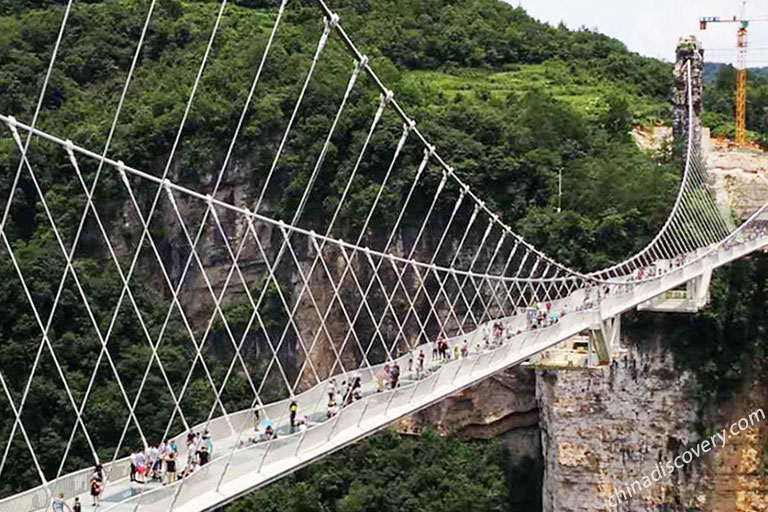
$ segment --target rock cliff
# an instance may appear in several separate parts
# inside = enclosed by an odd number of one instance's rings
[[[733,399],[717,406],[703,406],[691,393],[696,376],[689,372],[680,372],[670,347],[685,327],[685,322],[669,314],[642,314],[638,323],[643,327],[628,333],[626,355],[608,367],[565,371],[545,370],[537,373],[536,393],[540,411],[544,466],[543,511],[593,511],[612,510],[607,501],[616,490],[652,474],[657,462],[670,460],[714,432],[727,427],[767,403],[768,387],[758,378],[750,379]],[[768,477],[765,473],[767,426],[764,422],[759,428],[750,428],[727,442],[726,446],[695,459],[689,464],[618,506],[616,510],[647,511],[747,511],[768,510]]]

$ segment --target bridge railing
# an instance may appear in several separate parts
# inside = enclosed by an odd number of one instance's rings
[[[42,485],[4,499],[0,501],[0,512],[28,512],[47,508],[50,501],[50,493],[55,496],[62,492],[65,496],[72,496],[88,492],[90,488],[90,481],[95,468],[87,468],[62,476],[57,482],[51,482],[48,486]],[[121,479],[129,476],[130,468],[129,458],[125,458],[105,465],[105,470]]]
[[[279,464],[281,459],[293,459],[333,442],[333,435],[356,428],[369,428],[393,411],[410,405],[421,396],[428,396],[437,390],[456,389],[456,385],[499,364],[509,365],[509,360],[517,355],[541,351],[569,336],[588,325],[587,315],[594,315],[596,310],[570,312],[554,326],[528,331],[524,314],[489,321],[470,333],[463,334],[447,339],[450,345],[460,345],[466,340],[471,348],[490,331],[488,327],[494,322],[501,322],[505,329],[505,343],[492,350],[443,364],[439,370],[414,383],[409,383],[396,390],[371,395],[342,409],[330,420],[313,425],[305,432],[281,437],[276,440],[236,449],[230,454],[215,459],[196,473],[180,491],[178,485],[149,490],[134,498],[145,504],[176,501],[179,505],[188,501],[187,497],[218,488],[228,482],[250,474],[265,472],[264,466]],[[688,275],[703,257],[746,243],[768,232],[765,222],[753,226],[743,225],[720,246],[700,250],[685,264],[658,277],[635,283],[663,289],[674,274]],[[233,436],[240,438],[253,427],[253,409],[245,409],[195,425],[192,430],[207,428],[215,440]],[[40,486],[0,501],[0,512],[28,512],[46,507],[50,499],[46,486]],[[52,494],[64,493],[67,497],[88,492],[92,469],[88,468],[63,476],[56,482],[48,485]],[[321,409],[330,384],[327,380],[296,396],[300,411]],[[289,398],[263,406],[260,411],[263,416],[279,424],[287,418]],[[129,457],[104,465],[110,482],[126,478],[129,472]],[[586,291],[578,288],[569,297],[553,302],[553,307],[560,308],[565,304],[575,307],[585,301]],[[375,380],[383,368],[383,364],[358,370],[364,384]],[[397,359],[402,368],[425,344]],[[186,450],[183,441],[186,432],[174,437],[182,452]],[[617,302],[629,304],[632,293],[625,293]],[[434,364],[428,346],[425,354],[428,364]],[[507,334],[522,330],[521,334],[508,338]],[[340,373],[335,379],[344,378]]]
[[[227,486],[244,477],[267,480],[329,450],[329,448],[354,440],[366,433],[377,429],[413,409],[415,403],[421,404],[435,396],[448,394],[493,370],[497,371],[513,362],[545,349],[589,325],[594,310],[575,312],[563,317],[561,321],[549,327],[525,331],[499,346],[490,350],[451,360],[423,378],[392,390],[372,394],[343,408],[334,416],[325,421],[313,425],[303,432],[299,432],[270,441],[235,449],[231,455],[214,460],[189,477],[185,484],[148,490],[143,495],[131,498],[158,511],[182,506],[206,493],[219,492],[225,494]],[[302,403],[311,398],[322,400],[327,387],[323,383],[301,395]],[[449,343],[453,344],[478,338],[484,331],[479,330],[449,339]],[[381,364],[368,369],[364,377],[365,382],[370,382],[385,364]],[[502,321],[509,326],[519,325],[519,319],[507,318]],[[398,364],[405,365],[412,354],[406,354],[397,359]],[[424,355],[432,363],[431,352]]]

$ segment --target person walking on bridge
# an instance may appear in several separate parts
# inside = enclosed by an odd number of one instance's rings
[[[136,452],[132,452],[130,456],[130,479],[129,477],[130,482],[136,482],[136,476],[138,469],[138,457]]]
[[[102,484],[103,483],[102,478],[98,471],[92,475],[90,482],[90,493],[92,497],[93,501],[93,507],[99,507],[99,498],[101,494],[103,489]]]
[[[292,400],[289,406],[290,418],[290,423],[291,431],[293,431],[295,427],[295,423],[297,412],[297,402],[294,400]]]
[[[65,509],[70,512],[72,512],[71,508],[66,502],[64,498],[64,494],[60,493],[58,496],[53,499],[52,503],[52,507],[54,512],[64,512]]]
[[[396,361],[392,368],[390,374],[391,385],[391,389],[395,389],[397,386],[399,380],[400,374],[400,368],[397,362]]]
[[[176,480],[176,452],[170,450],[165,460],[166,466],[166,484],[173,484]]]

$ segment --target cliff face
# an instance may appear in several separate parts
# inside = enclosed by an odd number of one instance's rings
[[[768,385],[757,367],[732,400],[715,406],[704,406],[692,394],[697,379],[693,373],[678,371],[671,345],[685,333],[686,319],[669,314],[643,313],[623,336],[626,351],[610,366],[595,368],[530,369],[517,367],[481,383],[403,421],[399,426],[402,433],[414,433],[428,424],[444,432],[452,431],[463,438],[500,437],[510,453],[509,468],[514,475],[512,497],[527,504],[525,510],[553,512],[586,512],[614,510],[639,511],[663,511],[742,512],[768,510],[768,421],[728,440],[725,447],[711,451],[613,509],[607,501],[618,490],[653,473],[657,462],[672,459],[703,439],[745,417],[758,408],[768,408]]]
[[[757,378],[748,381],[734,399],[717,407],[702,407],[690,394],[695,375],[677,370],[669,347],[682,328],[674,317],[643,317],[644,333],[634,335],[625,357],[606,368],[563,371],[542,371],[537,374],[537,397],[540,408],[544,469],[543,511],[587,511],[610,510],[607,500],[616,490],[652,474],[658,462],[672,459],[716,431],[721,431],[766,403],[766,384]],[[619,505],[618,510],[647,511],[667,510],[740,511],[768,510],[768,477],[765,473],[765,442],[768,437],[766,423],[727,440],[726,446],[694,459],[691,463]]]
[[[704,129],[703,146],[707,160],[708,168],[717,196],[718,205],[724,209],[733,209],[740,218],[746,218],[755,212],[765,201],[768,196],[768,154],[756,147],[746,149],[734,147],[727,140],[710,137],[709,131]]]
[[[266,289],[264,301],[243,342],[241,351],[256,383],[266,376],[266,399],[275,398],[284,388],[283,377],[275,365],[270,365],[274,346],[290,384],[298,381],[297,390],[304,389],[340,370],[336,355],[347,370],[361,367],[362,355],[357,342],[364,348],[372,347],[367,357],[373,364],[384,360],[384,343],[390,348],[395,342],[395,355],[413,344],[421,329],[413,314],[401,327],[409,301],[402,289],[396,289],[389,310],[379,280],[389,295],[399,281],[390,263],[383,263],[376,278],[368,261],[350,250],[345,257],[337,247],[330,244],[323,248],[323,264],[315,260],[317,254],[308,237],[294,233],[290,239],[291,250],[287,249],[282,231],[271,224],[255,221],[252,231],[243,215],[216,207],[218,221],[208,212],[206,201],[176,195],[176,201],[185,225],[181,224],[165,192],[161,192],[150,231],[173,287],[180,285],[179,298],[192,329],[201,338],[213,314],[213,327],[207,343],[214,355],[227,362],[231,361],[253,311],[245,286],[249,289],[254,302],[258,303],[260,294]],[[215,194],[218,199],[253,211],[263,186],[263,177],[254,178],[255,163],[246,158],[232,160]],[[128,258],[135,250],[143,222],[127,197],[115,242],[117,255]],[[170,170],[169,179],[187,185],[201,193],[212,193],[218,176],[214,173],[185,176],[179,163]],[[170,305],[171,292],[166,287],[152,247],[145,241],[139,262],[139,270],[158,282],[161,292]],[[421,239],[415,260],[429,261],[442,233],[427,229]],[[405,256],[411,249],[402,239],[414,240],[416,228],[402,227],[388,249],[390,253]],[[146,219],[157,190],[155,185],[135,184],[137,200]],[[428,315],[430,305],[422,292],[416,306],[430,336],[437,332],[435,314]],[[411,268],[400,277],[413,299],[422,281]],[[226,330],[215,307],[214,294],[218,297],[228,280],[227,290],[219,300],[229,322],[232,336]],[[258,209],[260,214],[276,218],[274,200],[267,194]],[[363,243],[380,249],[386,242],[386,234],[372,232]],[[373,282],[366,300],[379,326],[374,326],[366,307],[356,316],[362,293]],[[449,331],[456,330],[445,311],[448,306],[443,300],[434,305]],[[318,222],[318,214],[307,209],[297,225],[306,227]],[[443,251],[457,250],[459,241],[452,234],[444,242]],[[195,239],[202,223],[204,227],[196,247],[197,258],[191,256],[189,238]],[[456,265],[467,265],[472,255],[464,250]],[[239,252],[239,271],[232,272],[232,255]],[[436,296],[434,280],[426,278],[430,296]],[[354,320],[356,340],[349,334],[349,318]],[[344,312],[334,291],[336,286],[344,301]],[[227,311],[234,307],[241,308],[237,315]],[[397,311],[398,321],[393,318],[392,309]],[[279,289],[275,284],[271,274],[277,277]],[[482,256],[476,265],[483,266]],[[349,270],[348,257],[354,270]]]

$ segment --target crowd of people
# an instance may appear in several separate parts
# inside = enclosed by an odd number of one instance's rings
[[[338,385],[336,379],[332,378],[329,383],[328,392],[328,400],[326,416],[328,418],[335,416],[342,408],[362,398],[362,379],[360,372],[356,372],[347,380]],[[397,371],[399,374],[399,366]]]
[[[274,422],[268,420],[260,421],[260,415],[257,408],[254,412],[254,425],[253,432],[255,433],[244,440],[238,440],[237,447],[243,447],[273,440],[278,438],[278,433],[277,428]],[[308,429],[310,420],[308,416],[298,414],[299,410],[297,400],[291,399],[288,409],[289,421],[288,434],[292,434],[298,432],[303,432]]]
[[[554,310],[550,301],[545,302],[533,303],[527,310],[526,315],[527,325],[530,330],[549,327],[559,322],[562,316],[565,316],[569,311],[567,304],[566,304],[561,312]]]
[[[151,482],[160,482],[164,485],[172,484],[177,480],[193,473],[197,468],[206,464],[210,461],[213,451],[213,444],[209,431],[200,432],[189,432],[186,437],[186,444],[187,450],[185,467],[178,468],[179,449],[175,440],[150,445],[146,449],[133,452],[129,457],[130,465],[129,482],[144,484]]]
[[[200,466],[207,464],[211,459],[213,451],[213,444],[208,431],[200,432],[189,432],[186,437],[187,455],[186,465],[179,474],[177,464],[179,452],[178,446],[174,440],[150,445],[146,449],[134,451],[129,457],[129,481],[133,483],[146,484],[150,482],[160,482],[164,485],[172,484],[177,481],[177,477],[182,478],[191,474]],[[105,479],[102,465],[96,465],[89,484],[93,508],[99,508],[101,499],[105,486]],[[81,512],[82,504],[76,496],[71,507],[67,502],[63,493],[53,497],[52,506],[54,512]]]

